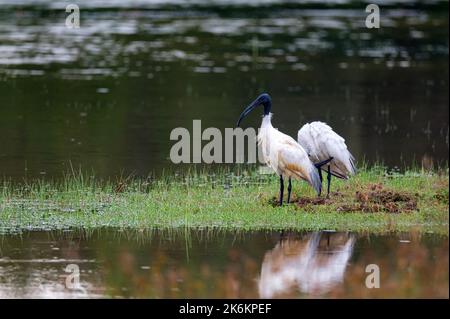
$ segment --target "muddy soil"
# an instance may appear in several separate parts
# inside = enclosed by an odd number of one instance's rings
[[[335,206],[337,211],[344,212],[365,212],[369,213],[384,212],[393,213],[410,212],[418,210],[417,201],[420,194],[413,194],[386,189],[382,184],[372,184],[358,190],[353,194],[345,195],[338,191],[331,193],[329,199],[324,196],[312,198],[307,197],[295,198],[290,202],[298,207],[308,211],[315,209],[312,207],[319,205],[330,205]],[[274,197],[269,201],[272,206],[278,206],[278,199]]]

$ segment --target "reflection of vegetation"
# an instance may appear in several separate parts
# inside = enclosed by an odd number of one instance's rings
[[[404,174],[388,174],[380,167],[370,169],[362,169],[358,175],[347,182],[339,181],[335,192],[330,200],[315,200],[311,190],[304,182],[295,184],[293,198],[301,198],[296,203],[279,208],[270,204],[277,191],[277,179],[271,175],[264,175],[243,171],[238,174],[231,172],[214,173],[208,172],[192,172],[176,176],[167,176],[156,179],[123,179],[116,182],[101,182],[91,176],[71,175],[61,182],[51,182],[39,181],[22,184],[3,183],[0,195],[0,227],[7,231],[29,228],[54,229],[70,227],[91,228],[106,226],[143,229],[158,227],[215,227],[239,229],[279,229],[283,228],[310,229],[364,230],[378,232],[416,228],[425,231],[448,233],[448,201],[441,198],[448,198],[448,169],[440,173],[409,171]],[[405,198],[409,201],[400,205],[398,200]],[[362,193],[364,189],[369,189],[368,193]]]
[[[420,237],[416,232],[406,236],[406,240],[398,241],[398,239],[392,238],[382,242],[379,237],[370,236],[370,243],[377,242],[377,244],[374,248],[369,242],[363,242],[359,248],[360,252],[357,260],[363,265],[374,263],[380,267],[381,283],[381,289],[360,289],[351,286],[365,279],[367,275],[364,271],[364,267],[359,267],[355,264],[351,264],[347,270],[353,274],[353,276],[346,278],[346,286],[350,289],[346,291],[340,290],[332,294],[332,297],[343,297],[347,293],[354,293],[356,298],[393,298],[398,297],[400,291],[403,298],[410,298],[420,295],[424,297],[434,295],[438,297],[448,298],[448,284],[449,280],[448,265],[448,240],[441,241],[441,245],[436,245],[436,240],[430,240],[420,241]],[[383,250],[384,258],[377,260],[377,255]],[[422,285],[417,285],[424,280],[429,283]],[[400,271],[394,272],[390,269],[397,269]],[[378,242],[381,244],[378,248]]]
[[[308,243],[310,235],[289,234],[290,245],[285,241],[276,244],[277,235],[271,238],[270,234],[255,233],[240,242],[233,241],[234,233],[225,233],[221,237],[208,240],[195,239],[192,243],[191,258],[187,260],[184,253],[182,236],[168,248],[158,235],[149,246],[139,247],[129,241],[123,242],[116,248],[104,241],[98,250],[101,254],[100,260],[109,260],[105,271],[110,295],[161,298],[203,297],[216,298],[259,298],[258,281],[264,261],[271,256],[279,269],[287,265]],[[359,253],[350,259],[342,281],[337,281],[323,289],[310,287],[315,290],[301,292],[288,284],[277,296],[288,298],[305,297],[309,295],[340,298],[351,297],[448,297],[448,245],[447,240],[412,233],[392,237],[376,236],[365,237],[361,236],[356,240],[355,249]],[[348,242],[347,234],[338,234],[323,235],[317,251],[322,252],[317,258],[318,265],[324,265],[335,252],[335,248]],[[366,276],[365,266],[374,262],[381,268],[381,289],[367,289],[364,284]],[[277,248],[284,244],[283,253],[285,258],[279,258]],[[407,238],[410,243],[402,243],[398,240]],[[196,237],[194,229],[191,236]]]
[[[448,297],[448,237],[415,232],[384,235],[373,235],[324,232],[317,244],[313,263],[325,278],[333,279],[324,286],[313,285],[319,277],[312,278],[312,273],[300,273],[302,265],[294,263],[308,255],[308,246],[317,234],[290,232],[235,232],[200,229],[156,231],[118,231],[110,229],[63,232],[26,232],[21,235],[5,235],[0,237],[0,296],[11,297],[31,296],[66,297],[100,296],[150,298],[261,298],[260,281],[263,277],[265,287],[278,287],[273,297],[297,298],[302,297],[332,297],[336,298],[363,297]],[[86,291],[82,293],[65,289],[63,270],[68,261],[79,264],[82,271],[81,282]],[[367,289],[364,284],[366,276],[365,266],[376,263],[381,269],[381,289]],[[288,269],[293,262],[295,267],[291,268],[296,276],[281,285],[276,276],[279,272]],[[352,255],[343,254],[340,261],[335,258],[345,251],[345,244],[353,245]],[[34,263],[9,263],[8,260],[34,260]],[[310,291],[301,289],[302,282]],[[185,252],[188,245],[189,259]]]

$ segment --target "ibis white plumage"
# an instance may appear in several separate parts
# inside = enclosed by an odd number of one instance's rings
[[[327,164],[328,181],[327,196],[329,196],[331,179],[331,175],[335,176],[342,179],[348,179],[350,175],[356,174],[355,159],[348,149],[344,138],[334,132],[330,126],[323,122],[315,121],[304,125],[298,132],[298,142],[307,152],[310,160],[316,164],[328,159],[332,158]],[[320,178],[322,180],[321,167],[318,167]]]
[[[282,296],[295,288],[305,293],[320,294],[324,294],[330,291],[342,282],[348,266],[348,262],[353,254],[354,245],[356,240],[353,235],[348,236],[341,233],[327,233],[325,240],[321,244],[321,238],[322,234],[317,232],[309,235],[307,240],[294,237],[282,239],[273,249],[265,254],[261,268],[260,277],[258,281],[258,288],[261,298],[270,298]]]
[[[258,141],[261,146],[262,154],[263,158],[268,166],[272,168],[280,178],[280,191],[279,204],[282,205],[284,188],[284,179],[288,177],[288,194],[287,201],[289,204],[292,186],[291,183],[291,178],[307,181],[315,190],[319,195],[321,191],[321,183],[319,174],[316,166],[312,163],[303,147],[296,142],[292,137],[282,133],[273,127],[271,121],[272,116],[271,109],[271,99],[269,95],[264,93],[251,103],[241,114],[236,126],[239,126],[243,118],[249,114],[253,109],[260,105],[264,106],[264,114],[259,134],[258,135]]]

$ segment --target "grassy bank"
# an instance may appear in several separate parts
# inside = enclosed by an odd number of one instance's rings
[[[330,199],[316,199],[312,189],[304,182],[293,182],[293,203],[279,208],[274,205],[278,190],[278,178],[273,175],[259,175],[256,171],[235,173],[226,172],[213,174],[190,172],[182,176],[167,176],[156,179],[123,179],[116,181],[102,181],[79,174],[72,174],[57,182],[39,181],[19,183],[3,182],[0,186],[0,232],[20,231],[26,229],[48,229],[113,227],[143,229],[157,227],[215,227],[245,229],[286,229],[309,230],[326,229],[376,232],[413,230],[448,234],[448,188],[449,184],[448,169],[438,172],[408,171],[402,174],[388,173],[381,167],[363,169],[349,181],[332,180],[332,195]]]

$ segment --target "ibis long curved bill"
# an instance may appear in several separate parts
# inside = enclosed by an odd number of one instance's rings
[[[237,122],[236,126],[239,127],[242,120],[253,110],[257,107],[261,105],[264,105],[264,115],[268,115],[270,113],[271,107],[271,99],[269,95],[265,93],[263,93],[254,100],[251,104],[247,106],[241,114]]]

